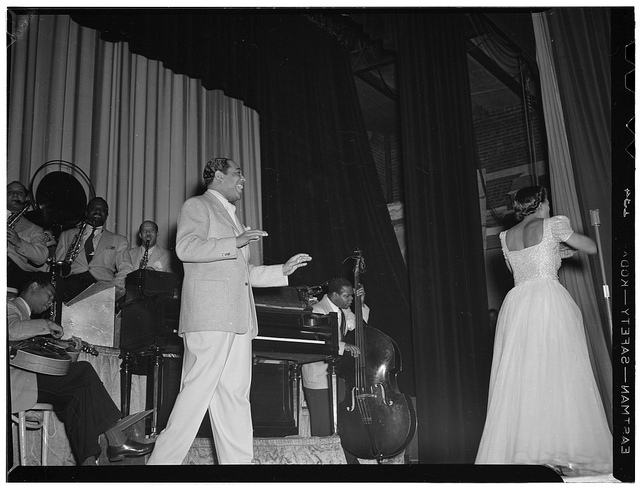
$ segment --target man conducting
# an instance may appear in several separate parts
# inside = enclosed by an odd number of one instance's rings
[[[253,462],[253,433],[250,403],[252,360],[252,338],[257,335],[257,322],[252,287],[286,286],[290,275],[299,267],[306,265],[312,258],[306,253],[295,254],[283,265],[255,266],[249,263],[249,243],[268,235],[264,231],[245,227],[236,216],[234,202],[240,200],[244,191],[245,179],[238,164],[230,159],[219,157],[207,162],[202,174],[208,189],[204,194],[189,199],[184,203],[178,216],[176,252],[184,265],[184,276],[179,330],[184,342],[184,351],[181,388],[165,428],[158,436],[153,454],[149,457],[147,465],[182,464],[195,437],[205,413],[209,412],[219,464],[248,464]]]

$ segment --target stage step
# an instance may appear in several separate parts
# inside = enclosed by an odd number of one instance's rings
[[[341,445],[339,436],[335,435],[328,437],[309,437],[293,436],[281,438],[254,438],[254,452],[256,464],[268,465],[279,464],[300,464],[304,465],[317,464],[347,464]],[[210,465],[214,463],[212,440],[208,438],[196,438],[186,458],[184,463],[193,465],[206,464]]]

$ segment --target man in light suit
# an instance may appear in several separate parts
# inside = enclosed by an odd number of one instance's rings
[[[46,269],[44,265],[48,257],[48,250],[46,244],[46,236],[42,228],[31,222],[23,215],[12,228],[7,227],[7,286],[15,296],[23,283],[30,278],[43,278],[46,274]],[[28,192],[25,186],[16,180],[7,185],[7,214],[14,215],[21,211],[28,203]]]
[[[52,404],[57,416],[64,424],[67,437],[77,465],[96,465],[96,458],[100,456],[101,449],[98,440],[99,434],[105,434],[108,443],[107,454],[110,461],[119,461],[126,457],[143,456],[153,449],[153,443],[140,443],[127,437],[123,431],[131,424],[132,416],[122,421],[122,415],[107,392],[101,380],[89,362],[79,361],[70,364],[67,374],[62,376],[35,373],[10,366],[11,406],[12,413],[27,410],[38,402]],[[41,314],[49,308],[54,298],[54,287],[48,282],[29,281],[24,286],[19,296],[7,302],[8,341],[14,342],[38,336],[49,336],[60,338],[63,334],[63,329],[58,323],[45,319],[31,319],[31,314]]]
[[[331,400],[329,388],[328,364],[324,361],[303,364],[302,368],[303,387],[310,415],[311,429],[312,436],[328,436],[332,435],[331,426]],[[327,291],[324,297],[312,307],[313,312],[325,315],[334,312],[338,315],[339,335],[339,354],[343,355],[346,351],[356,358],[359,354],[358,346],[343,342],[344,336],[356,327],[356,316],[350,308],[354,298],[353,285],[345,278],[333,278],[327,282]],[[364,322],[368,321],[370,310],[364,303],[364,289],[361,285],[357,293],[362,299],[363,308],[362,314]]]
[[[141,240],[142,245],[130,248],[125,252],[125,263],[129,268],[128,273],[142,268],[151,269],[164,272],[170,272],[171,255],[169,251],[157,245],[158,229],[158,225],[150,220],[146,220],[140,225],[138,234]]]
[[[101,281],[113,283],[116,287],[116,300],[125,294],[124,281],[127,274],[127,267],[124,263],[125,251],[129,246],[127,238],[121,235],[110,232],[103,227],[108,215],[108,204],[103,198],[97,197],[89,201],[85,214],[87,224],[83,233],[80,237],[80,252],[72,263],[68,275],[57,280],[56,288],[60,304],[71,300],[95,282]],[[56,261],[63,261],[69,250],[73,245],[80,230],[78,227],[61,232],[56,249]],[[55,314],[60,318],[60,312]]]
[[[178,217],[176,252],[184,265],[184,275],[179,330],[184,342],[184,350],[181,388],[165,428],[157,438],[154,452],[147,461],[147,465],[182,463],[196,435],[205,413],[209,412],[219,464],[248,464],[253,462],[253,434],[250,401],[252,362],[251,342],[258,330],[252,287],[286,286],[290,275],[300,266],[305,266],[312,257],[303,253],[295,255],[282,265],[256,266],[249,263],[249,243],[266,236],[266,232],[246,227],[238,220],[233,203],[241,198],[245,181],[238,164],[228,158],[216,158],[207,162],[203,174],[208,189],[204,194],[191,198],[184,203]]]

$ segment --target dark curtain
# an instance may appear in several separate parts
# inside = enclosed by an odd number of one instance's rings
[[[282,262],[296,252],[309,252],[314,258],[313,263],[291,276],[290,285],[318,285],[335,275],[353,279],[353,263],[348,259],[358,247],[364,256],[367,270],[360,278],[366,289],[366,302],[372,309],[370,324],[384,332],[396,341],[402,353],[403,372],[398,376],[401,391],[414,396],[413,354],[407,272],[394,232],[371,154],[346,51],[337,38],[327,33],[300,13],[198,10],[140,12],[135,10],[124,12],[111,10],[89,16],[76,13],[71,17],[82,25],[100,30],[105,41],[128,41],[131,51],[159,61],[175,72],[199,78],[207,89],[223,89],[225,94],[242,100],[260,113],[263,190],[263,227],[270,235],[264,239],[264,263]]]
[[[585,216],[584,229],[590,226],[587,209],[599,209],[601,218],[600,230],[607,280],[611,284],[611,190],[612,182],[611,159],[611,55],[614,51],[610,41],[611,33],[610,8],[580,8],[564,9],[553,8],[548,15],[549,27],[553,42],[559,88],[561,94],[568,138],[581,207]],[[602,312],[602,320],[607,336],[608,332],[606,313]],[[605,310],[604,299],[600,303],[600,309]],[[594,268],[600,268],[594,259]],[[602,277],[600,272],[599,284],[602,284]]]
[[[465,463],[474,461],[484,422],[491,360],[491,341],[487,327],[487,297],[477,177],[476,147],[473,132],[469,80],[461,14],[438,13],[427,15],[402,15],[394,18],[398,56],[401,125],[403,134],[406,199],[407,243],[410,274],[414,346],[422,352],[416,355],[416,369],[422,372],[416,385],[418,403],[423,404],[419,418],[420,461],[426,463]]]
[[[432,11],[428,13],[401,14],[378,17],[367,15],[353,17],[373,36],[384,38],[386,47],[397,50],[398,79],[405,178],[407,237],[414,343],[417,382],[419,456],[421,463],[470,463],[474,461],[485,418],[492,349],[492,340],[487,327],[487,299],[479,200],[476,171],[477,163],[463,27],[463,14],[447,11]]]

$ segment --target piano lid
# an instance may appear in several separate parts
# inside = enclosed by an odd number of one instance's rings
[[[256,308],[288,309],[301,311],[307,308],[307,302],[301,299],[299,295],[298,290],[294,287],[286,286],[288,287],[262,288],[253,288],[254,299]]]

